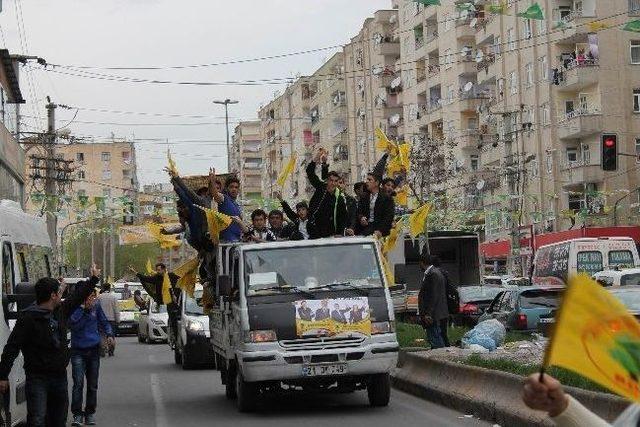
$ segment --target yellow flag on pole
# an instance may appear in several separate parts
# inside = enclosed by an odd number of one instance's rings
[[[635,402],[640,402],[640,324],[629,312],[627,307],[603,287],[586,275],[582,274],[570,278],[567,290],[557,314],[555,329],[546,350],[544,366],[556,366],[568,369],[586,377],[620,395]]]
[[[412,237],[416,238],[415,237],[424,232],[425,224],[428,216],[431,210],[432,205],[428,203],[415,210],[409,217],[409,231]]]
[[[277,180],[277,185],[283,187],[287,179],[293,172],[295,168],[297,156],[294,152],[281,172]]]
[[[155,271],[152,264],[150,259],[148,258],[146,262],[146,271],[148,275],[151,275],[155,273]]]
[[[219,243],[219,236],[220,232],[224,230],[230,226],[233,220],[230,216],[224,214],[219,212],[212,209],[197,206],[204,211],[207,222],[208,229],[211,241],[215,243]]]
[[[197,275],[199,264],[199,259],[196,257],[181,265],[173,271],[179,278],[177,282],[177,286],[181,289],[187,292],[190,297],[193,297],[194,293],[195,285],[197,281]]]
[[[396,205],[401,206],[407,206],[408,204],[408,185],[405,185],[396,190],[396,194],[394,198]]]
[[[377,139],[376,148],[382,151],[387,151],[391,157],[396,157],[398,149],[396,144],[388,139],[388,138],[381,128],[375,128],[375,134]]]
[[[176,175],[178,175],[178,172],[177,167],[175,162],[172,158],[171,154],[169,150],[167,150],[168,167],[171,172]]]
[[[383,239],[382,247],[381,247],[383,255],[388,254],[396,245],[397,240],[399,235],[402,228],[402,222],[397,222],[391,229],[389,235]]]
[[[181,241],[177,239],[177,235],[166,235],[162,234],[162,224],[151,223],[147,223],[147,227],[150,233],[157,241],[162,249],[171,249],[175,248],[180,247]]]
[[[169,276],[167,272],[165,272],[163,277],[162,290],[162,300],[164,304],[168,304],[168,303],[172,302],[171,296],[170,292],[171,284]]]

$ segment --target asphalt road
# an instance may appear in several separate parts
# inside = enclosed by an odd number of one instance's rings
[[[270,399],[258,412],[251,414],[241,414],[236,411],[235,402],[226,400],[217,370],[197,370],[185,371],[173,364],[173,354],[166,344],[140,344],[134,338],[119,338],[115,357],[102,359],[99,384],[97,418],[98,426],[150,426],[163,427],[176,426],[183,427],[221,425],[273,427],[294,426],[347,426],[351,427],[366,426],[435,426],[442,427],[465,426],[490,426],[490,424],[416,398],[398,391],[393,391],[391,405],[386,408],[369,408],[365,392],[342,395],[295,395]]]

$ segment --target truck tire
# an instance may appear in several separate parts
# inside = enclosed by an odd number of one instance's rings
[[[174,349],[174,360],[175,364],[180,365],[183,363],[183,357],[179,350],[177,346]]]
[[[380,374],[372,375],[368,384],[367,390],[370,406],[375,407],[382,407],[389,406],[391,387],[390,376],[387,372],[386,374]]]
[[[236,398],[237,396],[235,372],[236,370],[234,366],[230,364],[227,368],[222,371],[221,370],[221,374],[225,376],[225,395],[227,399],[232,400]]]
[[[236,372],[236,381],[237,407],[239,412],[244,413],[255,411],[258,395],[258,390],[256,384],[245,382],[241,372]]]

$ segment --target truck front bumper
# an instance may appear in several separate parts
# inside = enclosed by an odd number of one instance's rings
[[[393,340],[380,342],[374,342],[358,347],[308,351],[285,351],[275,343],[264,350],[242,351],[237,353],[238,361],[245,381],[249,382],[303,380],[315,378],[328,378],[326,377],[306,377],[303,373],[303,367],[308,366],[328,364],[346,364],[347,369],[344,375],[335,376],[334,378],[347,377],[361,377],[374,374],[388,373],[396,366],[399,346],[393,334]]]

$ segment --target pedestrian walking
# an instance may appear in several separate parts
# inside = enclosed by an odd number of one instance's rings
[[[421,264],[425,271],[418,297],[418,310],[421,321],[432,349],[441,348],[445,346],[441,329],[441,321],[448,318],[448,310],[446,292],[446,280],[442,272],[433,264],[439,261],[432,255],[424,254],[421,260]]]
[[[126,300],[131,299],[133,296],[128,284],[129,283],[125,283],[121,294],[121,299]]]
[[[0,361],[0,393],[6,393],[9,388],[8,376],[19,353],[23,354],[26,379],[27,425],[31,427],[62,427],[66,425],[68,409],[68,395],[67,366],[69,362],[69,350],[67,336],[68,319],[71,315],[94,290],[99,281],[100,270],[94,264],[90,270],[91,276],[89,280],[77,283],[75,291],[63,301],[61,297],[64,291],[58,280],[51,278],[40,278],[35,285],[36,302],[22,311],[5,345]]]
[[[97,396],[100,361],[101,334],[106,336],[109,343],[114,342],[114,332],[101,307],[97,302],[97,296],[94,292],[87,297],[82,305],[76,309],[70,317],[69,324],[71,332],[71,359],[73,384],[71,409],[73,416],[72,426],[91,425],[95,425],[95,415],[97,403]],[[86,378],[86,397],[85,406],[83,411],[83,393],[85,376]]]
[[[118,296],[112,292],[111,284],[105,283],[103,287],[105,291],[98,296],[98,301],[101,308],[111,326],[112,330],[115,336],[118,330],[118,326],[120,319],[120,310],[118,302]],[[108,340],[106,336],[102,335],[101,356],[107,354],[110,356],[114,356],[115,350],[115,340]]]

